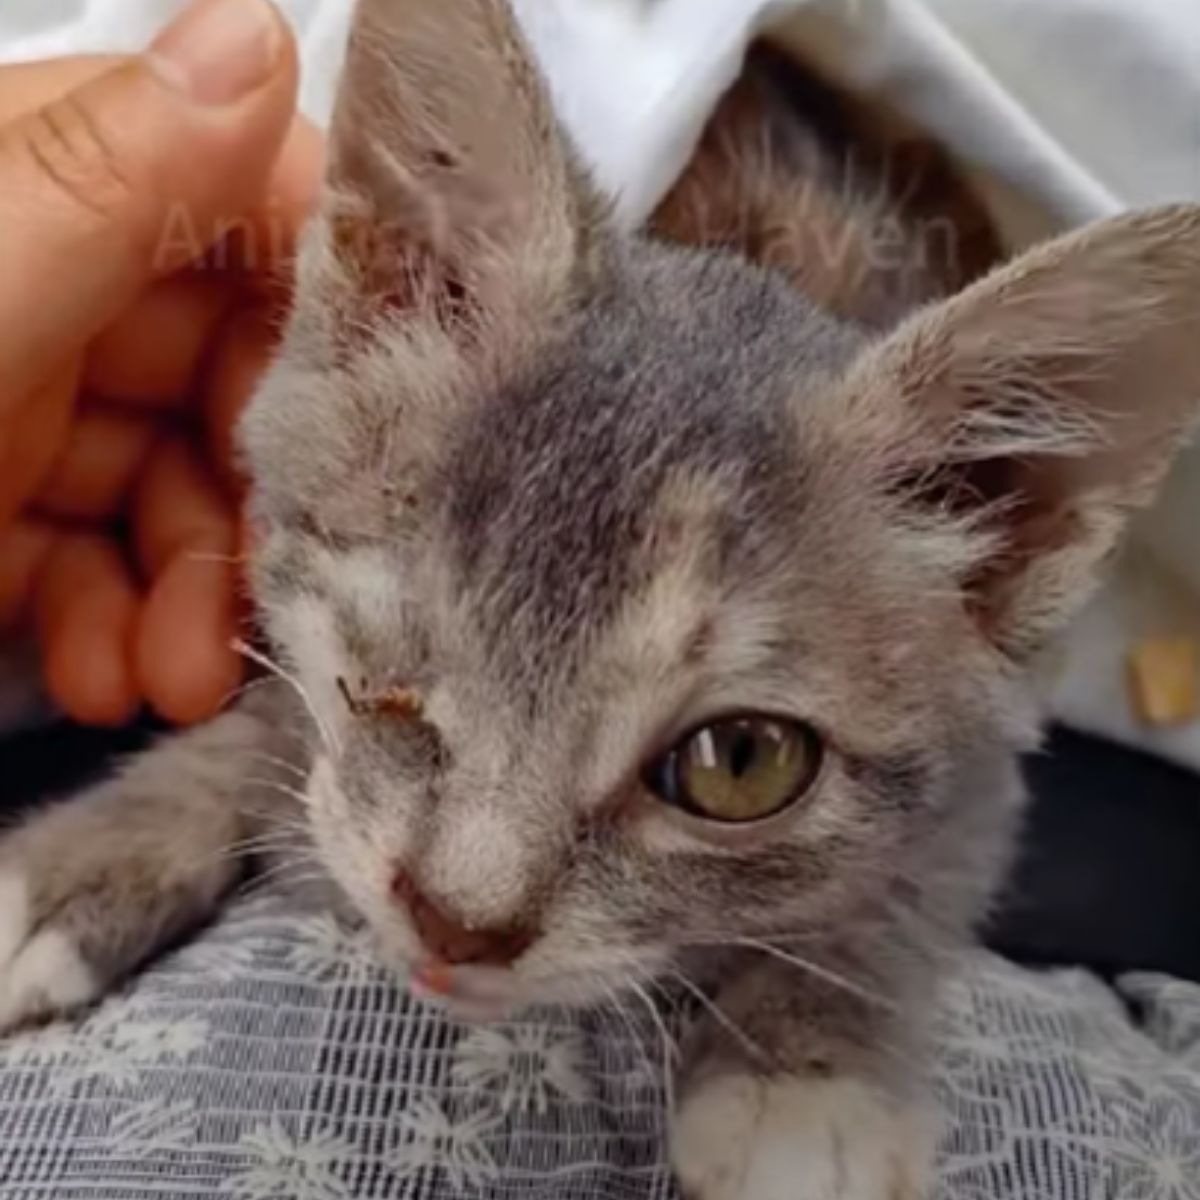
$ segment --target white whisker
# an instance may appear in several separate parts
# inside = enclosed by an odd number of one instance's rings
[[[769,955],[800,969],[871,1004],[877,1005],[891,1012],[897,1011],[897,1006],[885,997],[868,989],[839,973],[810,960],[788,952],[767,942],[747,937],[731,938],[732,944],[742,945]]]
[[[307,794],[292,786],[278,781],[254,777],[248,777],[244,781],[248,786],[260,787],[275,791],[290,798],[295,800],[303,806],[307,808],[311,801]]]
[[[675,1072],[679,1059],[679,1049],[664,1020],[658,1010],[653,998],[634,977],[627,975],[625,982],[631,990],[646,1006],[660,1034],[663,1050],[664,1084],[669,1110],[674,1111],[676,1107],[675,1096]]]
[[[619,991],[606,981],[602,985],[617,1014],[625,1025],[645,1068],[648,1077],[653,1078],[655,1074],[644,1040],[636,1023],[623,1003]]]
[[[231,860],[273,851],[287,851],[308,850],[311,843],[311,832],[301,822],[288,822],[260,834],[237,840],[222,848],[213,856],[213,861]]]
[[[234,688],[223,697],[220,703],[221,710],[227,709],[234,705],[236,701],[247,695],[252,691],[272,681],[266,678],[256,678],[247,681]]]
[[[282,757],[262,751],[250,751],[253,757],[280,769],[285,770],[301,781],[307,781],[310,775],[310,771]]]
[[[235,639],[231,644],[234,650],[252,662],[267,670],[292,688],[301,699],[314,722],[321,737],[335,757],[340,757],[340,747],[332,731],[317,710],[310,694],[297,677],[287,671],[267,655],[241,639]]]
[[[270,886],[296,887],[305,884],[325,883],[329,877],[320,869],[311,869],[318,864],[301,861],[287,861],[254,875],[246,884],[239,895],[253,895],[265,890]]]
[[[742,1030],[702,989],[691,981],[684,973],[673,968],[669,968],[671,975],[710,1012],[720,1025],[735,1038],[752,1059],[763,1065],[769,1065],[773,1057],[765,1051],[763,1047]]]

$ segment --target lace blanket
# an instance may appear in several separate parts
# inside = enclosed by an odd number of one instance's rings
[[[665,1200],[675,1194],[664,1158],[663,1062],[682,1016],[627,997],[625,1007],[570,1014],[551,1010],[510,1024],[462,1028],[414,1001],[376,966],[367,945],[319,911],[297,911],[295,901],[267,895],[240,903],[219,926],[159,964],[77,1026],[54,1026],[0,1045],[0,1197],[7,1200],[158,1200],[164,1197],[217,1197],[230,1200],[325,1200],[539,1196],[561,1200]],[[1200,1200],[1200,987],[1148,977],[1126,978],[1115,991],[1083,972],[1027,973],[982,953],[967,961],[945,997],[937,1078],[945,1120],[938,1200]]]

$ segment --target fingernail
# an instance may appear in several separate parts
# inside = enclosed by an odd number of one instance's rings
[[[155,39],[148,53],[148,61],[163,79],[198,103],[217,106],[233,103],[266,82],[279,60],[281,38],[280,19],[268,0],[197,0]]]

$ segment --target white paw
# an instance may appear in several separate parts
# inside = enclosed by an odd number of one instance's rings
[[[913,1113],[891,1109],[871,1088],[855,1080],[761,1079],[744,1074],[713,1077],[685,1098],[674,1122],[672,1151],[675,1167],[686,1195],[693,1200],[921,1200],[926,1195],[927,1169],[932,1141],[929,1124]]]
[[[8,1030],[28,1022],[69,1012],[94,999],[100,992],[99,982],[68,935],[53,928],[33,932],[30,927],[29,887],[20,872],[0,871],[0,1031]]]

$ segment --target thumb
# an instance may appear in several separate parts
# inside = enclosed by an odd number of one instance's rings
[[[128,61],[52,103],[0,129],[0,416],[117,317],[150,281],[199,256],[266,192],[268,178],[294,115],[297,74],[295,47],[285,22],[268,0],[198,0],[141,56]]]

